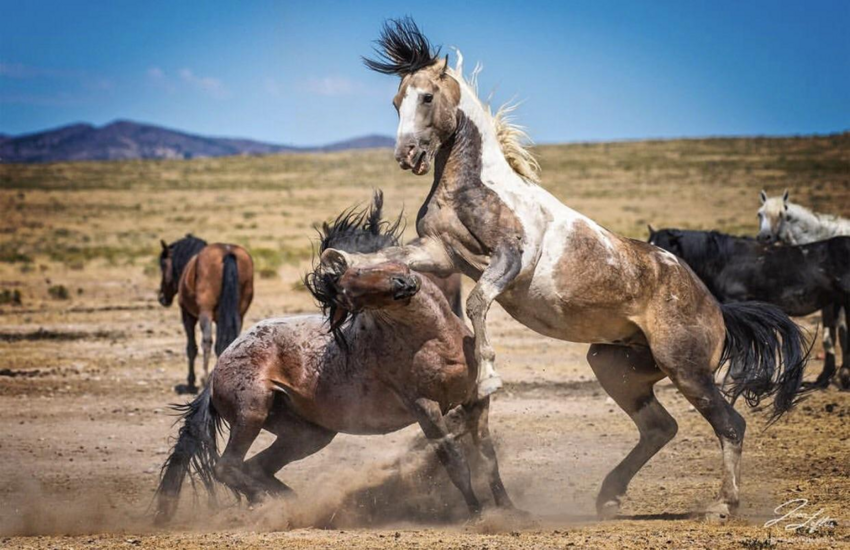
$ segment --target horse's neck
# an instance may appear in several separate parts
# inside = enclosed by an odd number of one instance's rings
[[[788,203],[788,214],[794,222],[784,224],[784,229],[789,235],[783,236],[785,241],[790,236],[793,243],[798,245],[828,239],[835,236],[850,234],[850,222],[830,216],[815,213],[798,204]]]

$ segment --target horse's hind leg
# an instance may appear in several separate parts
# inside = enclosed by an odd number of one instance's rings
[[[836,371],[836,352],[835,348],[836,336],[836,328],[840,307],[832,305],[829,305],[822,310],[823,334],[824,364],[823,369],[812,386],[818,388],[827,388]]]
[[[739,504],[740,461],[746,426],[745,420],[725,399],[713,380],[711,365],[719,361],[719,349],[713,358],[710,353],[701,353],[706,347],[697,342],[695,338],[688,339],[686,335],[679,341],[668,340],[664,343],[659,342],[653,346],[652,350],[660,368],[669,376],[674,384],[684,396],[711,425],[720,442],[724,468],[720,493],[715,503],[708,508],[706,515],[707,519],[716,520],[726,520]]]
[[[208,378],[208,366],[211,355],[213,341],[212,336],[212,316],[210,312],[202,311],[199,317],[201,329],[202,337],[203,365],[203,370],[202,385],[206,385]]]
[[[485,398],[464,406],[465,415],[468,429],[487,469],[488,481],[497,507],[513,508],[514,506],[505,488],[501,478],[496,454],[489,430],[489,407],[490,397]]]
[[[186,351],[188,360],[188,366],[187,383],[177,385],[174,389],[178,394],[193,393],[197,393],[198,390],[195,384],[196,379],[194,366],[198,351],[195,332],[197,323],[197,319],[184,309],[181,308],[181,312],[182,320],[187,339]]]
[[[656,399],[653,390],[654,384],[666,376],[656,366],[652,355],[647,348],[632,348],[610,345],[592,345],[588,353],[587,358],[602,387],[611,397],[630,417],[640,431],[640,438],[636,446],[605,478],[597,499],[597,512],[601,518],[612,518],[618,513],[621,497],[625,494],[631,480],[644,465],[677,434],[677,423]]]
[[[231,425],[229,440],[225,449],[215,467],[215,474],[219,481],[238,492],[245,495],[250,502],[256,502],[265,489],[247,470],[244,459],[252,444],[260,433],[266,420],[272,401],[272,393],[254,392],[248,389],[239,396],[236,419]]]
[[[839,321],[838,326],[839,340],[842,350],[842,365],[838,375],[838,383],[842,390],[850,390],[850,295],[845,301],[843,307],[843,316],[836,305],[836,310]]]
[[[276,478],[275,474],[288,464],[314,454],[329,444],[336,435],[336,432],[330,431],[302,420],[286,412],[281,414],[276,410],[274,415],[270,416],[266,424],[265,428],[277,435],[276,440],[268,447],[250,459],[246,463],[246,471],[262,483],[267,493],[274,496],[283,495],[293,492],[291,488]]]

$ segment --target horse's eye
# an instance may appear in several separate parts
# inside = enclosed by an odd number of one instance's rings
[[[430,104],[433,100],[433,94],[427,93],[425,94],[423,94],[423,102],[427,104]]]

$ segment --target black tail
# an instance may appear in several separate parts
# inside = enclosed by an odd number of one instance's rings
[[[222,420],[211,403],[210,385],[191,403],[180,405],[174,405],[173,408],[181,413],[183,423],[179,430],[178,437],[170,455],[166,460],[161,470],[160,483],[156,493],[157,501],[156,522],[161,524],[168,521],[176,509],[183,483],[188,473],[193,484],[197,477],[209,492],[213,493],[215,484],[214,467],[219,457],[217,447],[216,436],[221,427]]]
[[[223,263],[223,273],[221,294],[219,298],[216,315],[217,319],[217,329],[215,345],[215,352],[218,357],[238,336],[241,330],[241,319],[239,313],[239,284],[237,259],[232,252],[225,256]]]
[[[770,420],[771,424],[794,406],[801,392],[801,385],[805,366],[811,346],[807,343],[803,330],[776,306],[758,302],[742,302],[738,303],[721,304],[721,308],[726,327],[726,338],[721,363],[728,361],[739,368],[733,378],[731,386],[725,393],[734,399],[742,395],[751,407],[757,407],[763,398],[773,396],[773,410]]]

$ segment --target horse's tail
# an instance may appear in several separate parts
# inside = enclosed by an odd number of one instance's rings
[[[803,330],[775,305],[757,302],[724,303],[720,305],[726,328],[726,337],[721,363],[728,362],[736,367],[731,385],[725,392],[734,399],[742,394],[750,407],[757,407],[763,398],[773,396],[773,410],[770,420],[771,424],[796,404],[801,393],[801,385],[805,366],[811,347],[806,340]]]
[[[182,425],[179,430],[177,440],[161,469],[160,482],[156,492],[157,506],[155,520],[159,525],[169,521],[176,509],[183,482],[188,474],[193,485],[198,478],[210,494],[214,494],[214,467],[219,457],[217,448],[216,435],[220,429],[222,420],[211,403],[211,393],[209,384],[198,397],[190,403],[181,405],[174,405],[173,408],[181,413]]]
[[[236,257],[233,253],[229,253],[224,257],[223,266],[222,286],[216,313],[217,321],[217,331],[215,345],[215,350],[217,357],[238,337],[241,329],[241,322],[239,310],[240,299],[239,290],[238,263]]]

